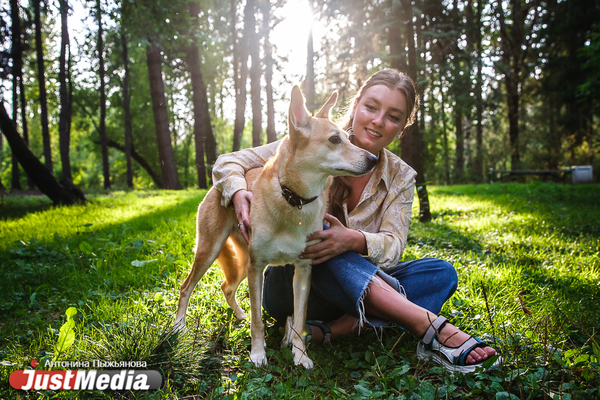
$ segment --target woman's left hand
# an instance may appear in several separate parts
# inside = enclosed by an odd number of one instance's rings
[[[306,247],[300,258],[307,259],[312,259],[312,265],[321,263],[330,259],[346,251],[356,251],[362,254],[366,254],[366,240],[364,236],[361,232],[347,228],[336,218],[329,214],[325,214],[324,220],[329,223],[330,227],[328,229],[315,232],[307,237],[307,241],[320,240],[320,242]]]

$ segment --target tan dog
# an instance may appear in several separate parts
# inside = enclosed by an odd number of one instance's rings
[[[308,244],[305,237],[323,228],[323,220],[327,205],[327,192],[333,176],[347,175],[357,176],[370,172],[378,161],[376,156],[350,143],[348,134],[329,120],[330,109],[336,104],[337,92],[333,94],[315,117],[311,117],[304,105],[304,99],[297,85],[292,90],[289,114],[289,134],[281,142],[276,153],[263,168],[249,171],[246,178],[253,194],[250,216],[252,231],[249,247],[238,229],[235,211],[220,204],[220,193],[212,188],[198,208],[195,259],[190,273],[181,288],[175,325],[181,328],[185,323],[186,312],[193,289],[217,257],[225,278],[222,288],[228,303],[240,320],[246,316],[235,300],[235,294],[240,283],[247,275],[251,307],[251,349],[250,360],[257,366],[266,365],[264,330],[262,319],[262,303],[263,271],[266,265],[295,264],[294,286],[294,333],[291,339],[295,364],[311,369],[314,363],[306,356],[304,339],[301,334],[304,330],[311,275],[311,261],[297,258]]]

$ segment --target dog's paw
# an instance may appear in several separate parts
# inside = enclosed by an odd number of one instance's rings
[[[294,357],[295,365],[301,365],[307,369],[313,369],[314,365],[313,361],[307,357],[305,353],[303,352],[300,357],[297,358],[296,355]]]
[[[246,320],[247,318],[247,316],[245,312],[240,308],[240,309],[235,311],[236,317],[236,319],[241,321],[242,320]]]
[[[261,351],[251,352],[250,357],[250,361],[257,367],[266,367],[268,364],[265,351]]]

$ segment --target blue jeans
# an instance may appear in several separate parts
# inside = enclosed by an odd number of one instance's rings
[[[443,260],[426,258],[418,260],[401,262],[394,268],[384,271],[377,267],[355,252],[345,252],[321,264],[313,266],[310,292],[308,301],[307,318],[313,320],[331,321],[349,313],[373,326],[380,326],[388,322],[362,314],[362,302],[366,289],[375,276],[383,280],[400,293],[405,293],[408,300],[436,314],[440,311],[445,301],[451,297],[457,286],[457,273],[451,264]],[[263,295],[263,306],[270,315],[277,320],[284,322],[287,317],[293,314],[293,284],[294,266],[289,264],[284,266],[268,267],[265,272]]]

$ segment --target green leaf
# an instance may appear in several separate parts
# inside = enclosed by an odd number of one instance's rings
[[[88,254],[92,253],[93,251],[93,250],[92,246],[88,243],[84,241],[83,241],[79,243],[79,248],[83,253]]]
[[[496,400],[519,400],[519,398],[513,394],[506,392],[499,392],[497,393],[496,394]]]
[[[152,262],[157,261],[157,259],[153,259],[151,260],[143,261],[135,260],[131,262],[131,265],[135,267],[143,267]]]

